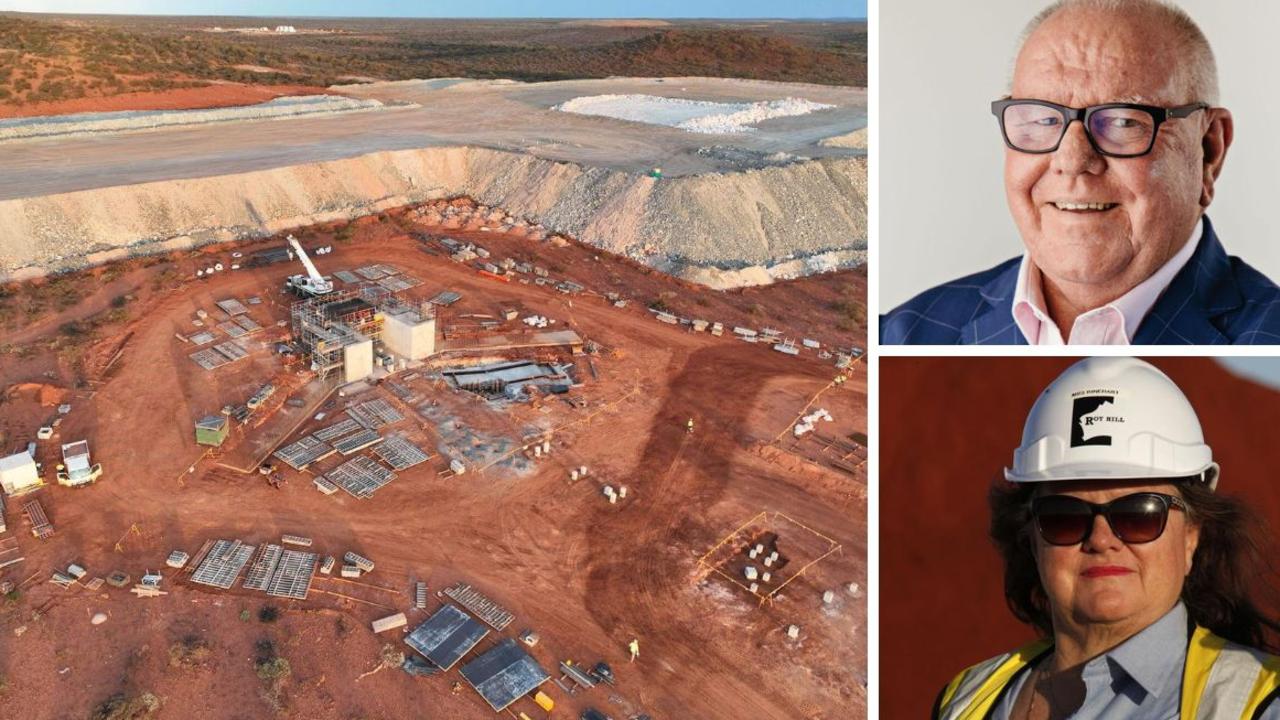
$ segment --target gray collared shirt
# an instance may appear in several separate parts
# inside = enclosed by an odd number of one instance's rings
[[[1080,719],[1113,720],[1140,718],[1147,720],[1173,720],[1180,717],[1181,685],[1188,641],[1188,617],[1184,604],[1180,603],[1154,623],[1113,649],[1085,663],[1081,672],[1086,691],[1083,704],[1071,717]],[[995,708],[991,717],[995,720],[1010,720],[1014,705],[1027,680],[1034,674],[1034,667],[1020,674]],[[1260,720],[1280,720],[1280,706],[1273,704],[1260,716]]]

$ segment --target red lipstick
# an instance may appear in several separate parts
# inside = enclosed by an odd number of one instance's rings
[[[1081,576],[1088,578],[1094,578],[1114,576],[1130,574],[1135,571],[1128,568],[1117,566],[1097,566],[1088,568],[1080,573]]]

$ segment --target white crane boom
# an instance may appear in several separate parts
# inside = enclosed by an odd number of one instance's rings
[[[331,281],[320,274],[301,245],[294,236],[288,235],[287,240],[294,250],[307,271],[307,276],[295,275],[290,278],[290,284],[297,290],[310,295],[323,295],[333,291],[333,285]]]
[[[294,236],[288,235],[287,240],[294,249],[307,271],[307,273],[313,284],[323,284],[324,280],[319,272],[312,262],[302,246]]]

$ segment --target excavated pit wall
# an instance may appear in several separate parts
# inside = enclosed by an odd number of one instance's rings
[[[356,217],[427,200],[461,195],[542,224],[548,232],[566,235],[678,275],[716,287],[760,284],[779,278],[856,265],[866,258],[866,164],[862,157],[825,158],[748,171],[662,179],[468,146],[382,152],[348,159],[221,176],[173,180],[0,201],[0,279],[22,279],[126,257],[240,239],[257,238],[315,223]]]

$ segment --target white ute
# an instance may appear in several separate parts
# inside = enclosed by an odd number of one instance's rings
[[[87,441],[83,440],[62,445],[63,462],[57,474],[58,483],[65,486],[76,487],[90,484],[96,481],[101,475],[102,469],[100,464],[91,464],[89,448]]]

